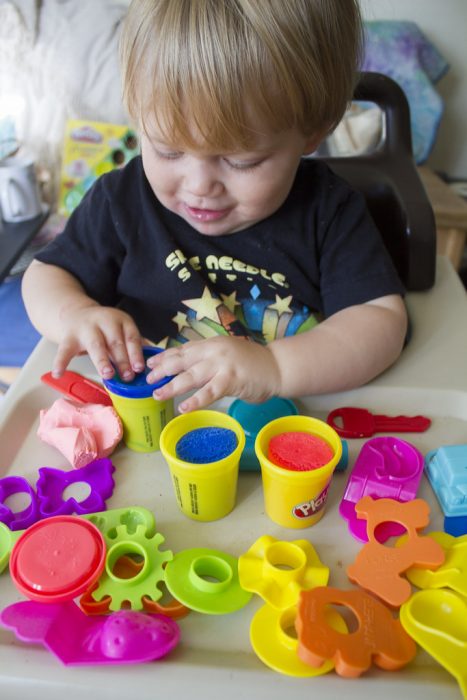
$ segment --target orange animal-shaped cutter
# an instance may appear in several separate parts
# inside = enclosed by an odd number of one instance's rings
[[[371,666],[372,661],[381,668],[387,670],[397,670],[411,661],[416,653],[416,644],[405,631],[399,620],[394,618],[390,610],[382,603],[362,590],[351,590],[347,591],[328,587],[318,587],[301,593],[295,624],[298,636],[298,655],[302,661],[318,668],[326,660],[334,661],[336,673],[345,677],[357,677]],[[331,605],[347,606],[359,622],[357,630],[345,634],[337,632],[326,622],[326,609]]]
[[[352,564],[347,569],[347,574],[350,580],[376,595],[393,607],[400,607],[411,595],[411,584],[399,575],[412,566],[433,569],[444,563],[445,555],[442,546],[428,536],[420,536],[417,530],[426,526],[429,521],[429,505],[422,499],[416,499],[406,503],[384,498],[373,500],[370,496],[366,496],[356,503],[356,510],[358,517],[367,519],[367,532],[369,540],[363,547]],[[404,544],[399,547],[386,546],[377,541],[374,530],[383,522],[397,522],[407,529],[407,535]]]

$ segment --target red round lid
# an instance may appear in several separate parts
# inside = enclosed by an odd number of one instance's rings
[[[73,516],[56,516],[37,522],[27,529],[14,545],[10,560],[10,574],[18,589],[29,599],[41,602],[61,602],[72,599],[83,593],[98,579],[104,568],[106,551],[104,538],[96,526],[89,522]]]

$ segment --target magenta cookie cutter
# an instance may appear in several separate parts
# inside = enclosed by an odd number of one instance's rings
[[[14,531],[26,529],[40,518],[39,505],[36,493],[28,481],[24,477],[18,476],[8,476],[0,479],[0,522],[4,523],[10,530]],[[26,494],[30,499],[29,504],[21,511],[15,512],[5,505],[6,500],[11,496],[22,493]]]
[[[162,614],[150,615],[128,610],[119,611],[105,617],[87,617],[73,601],[48,604],[32,601],[22,601],[11,605],[0,612],[0,622],[4,627],[13,630],[18,639],[26,642],[41,643],[66,665],[99,665],[141,663],[160,658],[169,653],[178,643],[180,636],[180,630],[176,622]]]
[[[43,467],[39,469],[39,478],[36,485],[40,512],[43,518],[57,515],[86,514],[102,511],[106,508],[105,501],[113,494],[114,482],[112,475],[115,469],[110,459],[102,458],[95,460],[82,468],[65,471],[49,467]],[[73,497],[64,499],[63,494],[66,488],[70,485],[82,482],[86,483],[90,488],[90,493],[84,500],[80,501]]]
[[[362,447],[349,478],[339,509],[341,516],[348,521],[348,529],[354,537],[363,542],[368,541],[366,520],[357,518],[354,505],[365,496],[376,498],[390,498],[400,502],[407,502],[415,498],[423,472],[424,462],[423,456],[413,445],[399,438],[388,436],[370,439]],[[377,540],[384,543],[390,536],[398,536],[406,532],[401,525],[393,522],[385,522],[378,527]]]

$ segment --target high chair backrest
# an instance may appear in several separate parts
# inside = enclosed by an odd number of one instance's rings
[[[408,291],[420,291],[432,287],[435,281],[436,231],[433,210],[418,173],[412,154],[409,105],[402,89],[394,80],[380,73],[362,73],[354,95],[355,101],[368,101],[376,104],[383,112],[383,133],[380,144],[370,153],[347,157],[336,157],[324,156],[324,159],[335,172],[364,194],[371,214],[392,257],[401,279]]]

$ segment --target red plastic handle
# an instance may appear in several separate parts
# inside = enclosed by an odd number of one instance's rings
[[[68,370],[66,370],[60,378],[54,378],[50,372],[44,374],[40,377],[44,383],[65,395],[83,404],[88,403],[102,404],[108,406],[112,406],[112,402],[109,395],[102,386],[78,373]]]

